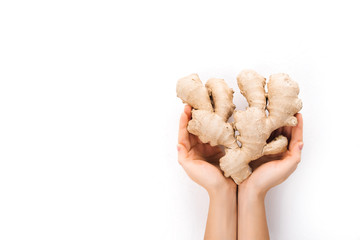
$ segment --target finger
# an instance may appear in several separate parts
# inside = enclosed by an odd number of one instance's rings
[[[179,125],[178,142],[178,143],[184,145],[188,151],[189,150],[190,150],[191,145],[190,144],[189,133],[187,129],[187,125],[189,120],[188,117],[184,111],[181,115]]]
[[[297,142],[292,149],[286,158],[282,160],[281,159],[279,163],[282,169],[290,175],[296,168],[299,163],[300,163],[301,159],[301,152],[303,145],[303,143],[301,142]]]
[[[296,169],[301,159],[301,151],[303,144],[302,142],[297,142],[294,146],[291,152],[287,154],[287,156],[282,160],[280,160],[276,161],[277,171],[280,177],[281,175],[282,177],[283,181],[289,177]]]
[[[185,105],[184,111],[188,118],[189,121],[191,118],[191,113],[192,107],[189,105]]]
[[[291,153],[290,157],[294,159],[293,160],[297,163],[299,163],[301,160],[301,153],[303,146],[303,142],[301,141],[302,142],[297,142],[294,146],[290,152]]]
[[[303,123],[302,114],[299,113],[295,115],[297,118],[298,122],[297,126],[293,127],[291,133],[291,138],[289,146],[289,150],[292,151],[296,144],[301,142],[302,144],[303,140]]]
[[[188,155],[188,151],[184,145],[180,144],[177,145],[178,157],[178,161],[180,165],[183,165],[187,160]]]
[[[198,137],[188,132],[189,138],[190,148],[195,145],[199,142]],[[192,107],[189,105],[185,105],[184,109],[184,113],[185,113],[188,119],[188,121],[190,121],[192,117]]]

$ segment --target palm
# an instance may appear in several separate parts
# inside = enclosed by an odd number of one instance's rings
[[[283,153],[279,154],[269,155],[264,156],[256,160],[251,162],[250,165],[254,171],[246,181],[251,182],[263,189],[267,190],[274,186],[278,185],[288,178],[291,174],[296,168],[300,160],[300,152],[296,149],[302,141],[302,126],[303,124],[301,114],[296,114],[299,124],[295,127],[284,127],[277,130],[273,133],[269,140],[271,140],[277,136],[282,135],[288,138],[289,145],[287,151]]]
[[[182,116],[180,120],[179,141],[180,144],[184,145],[187,151],[186,156],[181,160],[186,160],[187,165],[182,164],[187,174],[196,182],[202,186],[207,189],[213,188],[225,184],[236,185],[230,178],[225,178],[219,166],[219,159],[225,154],[221,147],[215,145],[214,147],[207,143],[207,144],[202,143],[197,137],[189,133],[186,128],[188,122],[191,118],[191,109],[188,105],[185,109],[185,112]]]
[[[219,160],[224,154],[223,150],[218,146],[213,147],[208,144],[201,143],[196,136],[190,134],[190,142],[192,142],[190,150],[188,156],[189,159],[194,160],[194,164],[198,169],[198,170],[202,169],[205,171],[195,171],[191,173],[192,177],[197,179],[200,185],[205,185],[211,182],[211,185],[216,185],[226,183],[232,185],[236,184],[229,178],[225,178],[219,166]]]
[[[191,149],[190,147],[189,156],[193,159],[202,160],[218,166],[219,160],[224,154],[222,150],[219,146],[214,146],[214,147],[209,144],[205,144],[199,141],[198,137],[197,137],[191,134],[189,134]]]

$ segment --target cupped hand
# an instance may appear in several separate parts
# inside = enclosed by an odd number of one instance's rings
[[[177,149],[178,151],[178,161],[192,180],[202,186],[210,193],[215,192],[225,187],[236,189],[236,185],[232,179],[225,177],[219,167],[219,160],[224,154],[223,150],[218,146],[213,147],[208,144],[203,143],[195,136],[189,133],[187,129],[188,122],[191,118],[191,106],[186,105],[180,119],[178,141]]]
[[[281,154],[272,155],[264,156],[256,160],[251,162],[250,165],[252,167],[253,171],[249,178],[244,181],[241,185],[250,184],[251,188],[255,189],[260,193],[266,194],[268,190],[286,180],[295,170],[300,162],[301,158],[301,152],[303,145],[303,122],[302,115],[299,113],[295,115],[298,121],[297,126],[293,127],[283,127],[275,131],[272,135],[273,138],[279,135],[283,135],[288,138],[289,143],[287,151]]]

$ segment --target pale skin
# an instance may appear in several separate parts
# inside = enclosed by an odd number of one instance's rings
[[[208,144],[201,143],[196,136],[189,133],[186,128],[188,122],[191,118],[191,107],[186,105],[183,113],[180,118],[178,144],[178,160],[181,165],[190,178],[204,188],[208,192],[210,200],[208,216],[204,238],[206,240],[216,239],[261,240],[269,239],[264,200],[267,193],[270,189],[286,180],[295,170],[301,159],[301,152],[303,145],[303,124],[302,115],[299,113],[295,115],[299,124],[295,127],[284,127],[279,129],[272,134],[272,137],[282,134],[288,138],[289,142],[288,150],[281,154],[266,156],[254,161],[250,164],[253,169],[253,174],[238,186],[234,183],[232,179],[224,177],[223,173],[218,166],[219,160],[224,154],[220,147],[213,147]]]

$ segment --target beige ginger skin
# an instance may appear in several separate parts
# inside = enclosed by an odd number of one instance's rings
[[[209,79],[204,86],[196,73],[178,80],[177,87],[177,96],[186,103],[193,107],[192,115],[192,119],[188,124],[187,128],[189,132],[199,137],[202,142],[208,143],[212,146],[221,145],[225,147],[225,154],[220,160],[220,167],[224,172],[225,177],[231,176],[238,185],[251,174],[250,162],[259,158],[264,155],[274,154],[284,152],[287,148],[287,138],[283,136],[279,136],[267,144],[267,142],[272,132],[277,129],[284,126],[297,126],[297,120],[294,116],[302,107],[302,101],[298,98],[299,90],[298,84],[287,75],[283,73],[271,75],[267,84],[268,92],[265,92],[266,79],[252,70],[244,70],[237,76],[237,82],[241,92],[249,103],[249,107],[244,111],[235,111],[234,116],[234,122],[230,124],[227,121],[234,111],[233,96],[234,91],[228,87],[224,80],[215,78]],[[235,137],[235,131],[238,131],[239,135]],[[241,146],[238,145],[236,139],[240,142]]]

